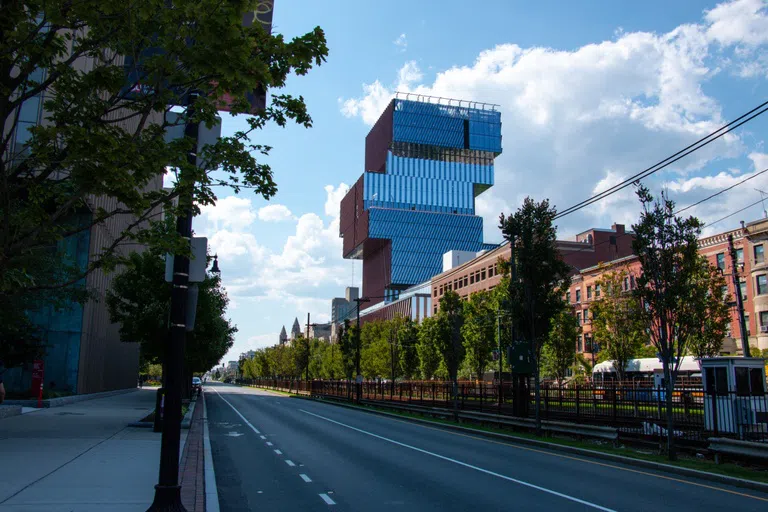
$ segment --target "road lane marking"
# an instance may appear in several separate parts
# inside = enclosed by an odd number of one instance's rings
[[[330,498],[327,494],[323,493],[322,493],[318,495],[324,500],[327,505],[335,505],[336,503],[335,501]]]
[[[260,434],[260,431],[255,427],[226,399],[214,388],[214,389],[219,397],[232,408],[235,413],[244,421],[246,425],[252,429],[256,434]]]
[[[281,450],[277,449],[275,449],[274,452],[278,455],[282,455],[282,454]]]
[[[307,483],[311,483],[313,481],[305,474],[300,474],[299,476]]]
[[[266,445],[269,446],[273,446],[273,443],[271,442],[266,442]]]
[[[499,441],[477,436],[455,432],[441,428],[424,425],[394,418],[389,418],[390,420],[417,426],[427,429],[434,430],[453,435],[505,446],[516,449],[534,452],[560,458],[572,460],[629,472],[685,484],[736,495],[761,501],[768,502],[768,499],[761,497],[710,485],[690,481],[640,470],[633,469],[579,457],[560,454],[544,449],[531,448],[510,442]]]
[[[410,445],[342,423],[323,416],[300,409],[300,411],[310,415],[366,435],[409,449],[477,471],[483,473],[524,486],[531,488],[600,510],[607,512],[616,512],[612,509],[605,507],[565,494],[546,488],[507,476],[442,455]]]
[[[262,435],[258,436],[261,438],[259,439],[266,440],[266,436]]]
[[[290,460],[285,460],[286,464],[291,467],[295,467],[295,463],[294,463]]]

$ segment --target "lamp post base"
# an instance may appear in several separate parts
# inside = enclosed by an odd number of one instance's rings
[[[152,504],[146,512],[187,512],[181,501],[180,492],[180,486],[167,486],[155,485],[155,496]]]

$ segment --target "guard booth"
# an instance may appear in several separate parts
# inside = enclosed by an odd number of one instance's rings
[[[727,357],[703,358],[701,364],[704,392],[704,417],[705,429],[715,435],[731,434],[747,440],[754,436],[764,436],[768,429],[768,396],[766,392],[766,380],[764,362],[762,358]]]

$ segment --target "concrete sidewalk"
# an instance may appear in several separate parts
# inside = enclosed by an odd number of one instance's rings
[[[161,436],[150,429],[125,426],[146,416],[154,408],[155,390],[143,389],[129,393],[30,413],[0,420],[0,511],[141,511],[146,510],[153,500],[158,473]],[[182,444],[188,431],[182,430]]]

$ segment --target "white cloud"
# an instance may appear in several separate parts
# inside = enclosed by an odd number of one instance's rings
[[[251,225],[256,218],[250,199],[244,197],[232,196],[229,196],[219,199],[215,205],[205,205],[201,207],[201,214],[205,216],[209,222],[213,223],[216,229],[220,228],[231,228],[235,230],[241,230]]]
[[[768,4],[763,0],[737,0],[732,2],[721,3],[711,10],[706,12],[705,19],[710,25],[707,31],[707,37],[724,45],[744,44],[754,46],[768,43]]]
[[[477,199],[477,212],[485,218],[486,238],[496,230],[499,212],[517,207],[527,194],[537,199],[548,198],[561,210],[644,169],[725,124],[720,101],[706,92],[708,81],[728,65],[734,73],[739,73],[739,58],[728,64],[723,58],[721,45],[749,46],[748,55],[765,57],[765,47],[757,46],[768,41],[768,30],[762,30],[765,16],[764,2],[725,3],[704,14],[699,24],[683,24],[664,34],[618,31],[613,40],[589,44],[571,50],[503,44],[481,52],[471,65],[458,65],[437,73],[432,82],[426,82],[415,61],[405,62],[390,86],[379,80],[363,86],[363,96],[341,99],[341,112],[372,126],[395,91],[497,103],[502,114],[504,152],[496,159],[496,185]],[[738,135],[729,134],[646,181],[654,188],[666,181],[686,180],[704,172],[705,167],[719,160],[744,156],[746,145]],[[636,220],[639,208],[631,187],[609,199],[562,219],[560,227],[566,232]],[[681,203],[695,200],[694,195],[679,198]],[[701,186],[688,189],[701,195]]]
[[[295,219],[291,211],[285,205],[279,204],[271,204],[258,209],[258,216],[259,220],[267,222],[280,222]]]
[[[393,42],[394,45],[398,48],[400,52],[405,52],[407,48],[408,43],[406,34],[405,33],[401,33]]]

